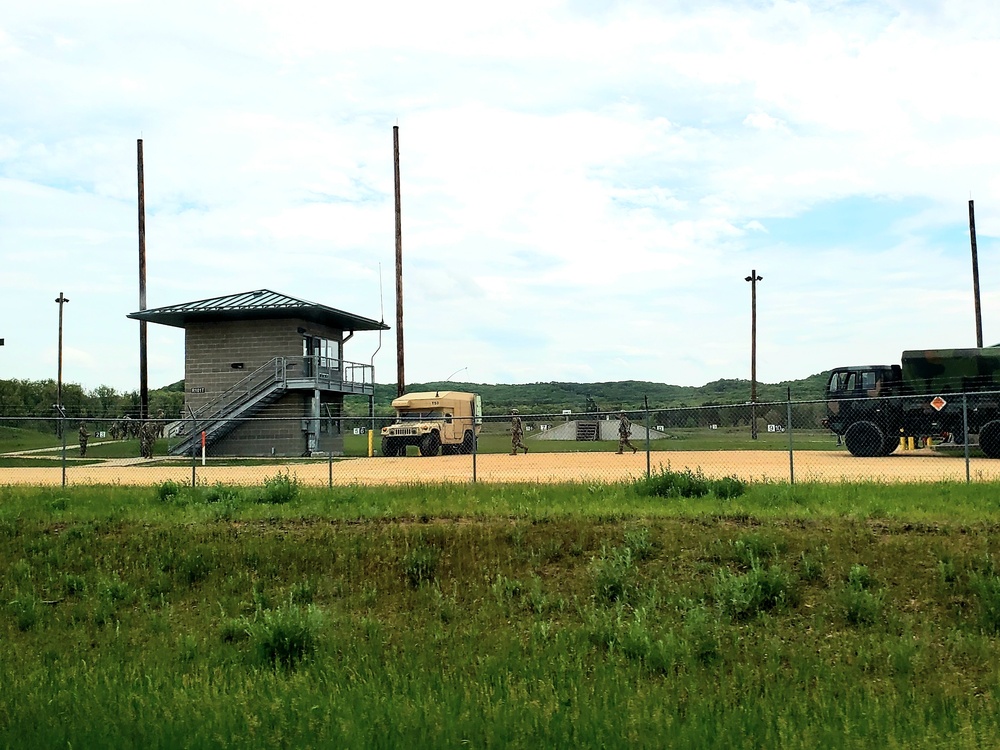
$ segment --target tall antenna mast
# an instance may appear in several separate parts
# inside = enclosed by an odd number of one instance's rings
[[[395,206],[395,238],[396,304],[397,372],[397,396],[401,397],[405,390],[404,361],[403,310],[402,269],[401,199],[399,157],[399,129],[397,124],[393,128],[394,150]]]

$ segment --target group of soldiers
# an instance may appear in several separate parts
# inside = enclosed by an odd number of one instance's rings
[[[155,441],[163,436],[165,424],[162,410],[160,409],[155,420],[146,420],[134,419],[127,415],[115,420],[109,431],[111,439],[117,441],[128,439],[138,439],[141,457],[149,459],[153,458],[153,452]],[[81,457],[85,457],[90,434],[87,428],[86,422],[80,422],[78,436]]]
[[[511,409],[511,440],[512,446],[510,455],[517,455],[518,449],[522,449],[524,453],[528,454],[528,449],[523,442],[523,426],[517,409]],[[637,452],[637,448],[630,442],[631,428],[631,422],[624,412],[620,412],[615,415],[619,420],[618,430],[619,436],[619,442],[617,454],[623,454],[625,447],[631,448],[633,454]]]

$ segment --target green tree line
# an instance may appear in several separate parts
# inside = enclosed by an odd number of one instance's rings
[[[103,385],[88,391],[78,384],[62,383],[62,402],[68,418],[73,420],[112,421],[127,415],[136,419],[140,414],[140,396],[138,391],[119,392],[109,386]],[[58,400],[58,386],[55,380],[37,380],[0,380],[0,417],[16,418],[30,417],[49,419],[58,416],[54,406]],[[161,409],[166,418],[176,418],[180,416],[184,400],[183,384],[179,383],[161,389],[151,390],[149,394],[149,414],[155,417]],[[8,426],[16,426],[16,420],[8,420]],[[55,432],[56,426],[53,420],[50,427]]]
[[[503,415],[515,407],[526,414],[561,414],[565,408],[577,413],[593,411],[641,410],[647,404],[653,410],[692,408],[691,414],[677,417],[688,423],[729,423],[724,411],[703,408],[744,404],[749,401],[750,381],[724,378],[698,387],[672,385],[647,381],[625,381],[594,383],[551,382],[520,384],[490,384],[459,382],[411,383],[406,392],[457,390],[473,392],[482,395],[485,415]],[[136,419],[140,412],[139,391],[120,392],[105,384],[89,391],[76,383],[63,383],[62,402],[69,418],[108,422],[126,415]],[[0,380],[0,417],[20,417],[52,418],[57,415],[53,407],[57,400],[57,383],[52,380],[14,380]],[[827,373],[820,373],[801,380],[773,384],[757,383],[758,402],[784,402],[790,395],[793,401],[822,400]],[[168,420],[181,417],[184,404],[184,381],[149,391],[150,415],[154,416],[161,411]],[[396,383],[375,384],[375,411],[380,417],[392,414],[391,403],[398,393]],[[364,416],[368,414],[368,398],[346,397],[344,403],[344,416]]]
[[[750,380],[723,379],[700,386],[681,386],[645,381],[625,381],[594,383],[553,382],[521,384],[486,384],[463,382],[444,382],[412,383],[405,388],[406,392],[449,390],[474,392],[482,396],[484,411],[487,415],[507,414],[514,407],[525,413],[559,414],[566,408],[576,413],[593,411],[593,403],[603,412],[643,409],[647,402],[652,410],[744,404],[750,400]],[[770,384],[757,383],[757,398],[759,402],[783,402],[791,396],[792,401],[823,400],[828,373],[819,373],[803,379]],[[393,383],[375,385],[375,405],[377,415],[392,414],[391,401],[397,396],[397,385]],[[367,400],[349,399],[345,401],[345,415],[360,416],[367,413]]]

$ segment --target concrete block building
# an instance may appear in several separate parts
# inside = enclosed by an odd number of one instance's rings
[[[203,431],[212,455],[255,456],[300,456],[317,452],[341,455],[344,448],[340,422],[345,396],[367,396],[371,410],[374,398],[374,367],[343,359],[344,346],[358,331],[389,330],[385,323],[263,289],[130,313],[129,318],[184,328],[185,336],[185,418],[189,423],[181,440],[171,451],[185,454],[199,447]]]

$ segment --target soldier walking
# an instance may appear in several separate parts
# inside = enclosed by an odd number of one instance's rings
[[[85,458],[88,441],[90,434],[87,429],[85,422],[81,422],[79,426],[79,438],[80,456]]]
[[[528,447],[524,445],[522,440],[523,436],[523,426],[517,409],[511,409],[511,442],[512,446],[511,455],[517,455],[518,448],[522,448],[525,454],[528,452]]]
[[[153,447],[156,436],[156,427],[154,423],[150,421],[146,421],[140,426],[139,431],[140,453],[143,458],[151,459],[153,456]]]
[[[626,446],[632,449],[633,454],[637,452],[636,448],[629,440],[631,428],[631,422],[623,412],[618,414],[620,419],[618,431],[619,433],[619,444],[617,454],[622,454]]]

